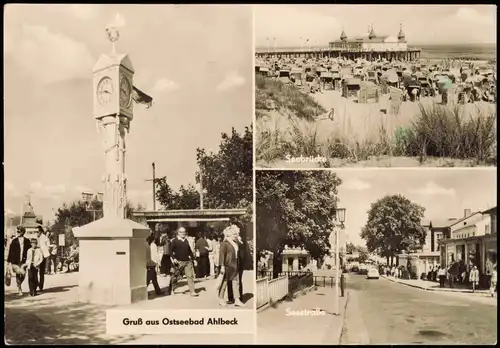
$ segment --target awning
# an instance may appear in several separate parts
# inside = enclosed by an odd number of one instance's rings
[[[201,222],[220,221],[230,221],[230,218],[226,217],[218,218],[207,218],[183,218],[179,217],[181,218],[166,218],[152,219],[148,219],[147,222]]]

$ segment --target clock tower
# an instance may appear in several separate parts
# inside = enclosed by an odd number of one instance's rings
[[[133,88],[133,80],[134,70],[130,59],[127,54],[115,54],[111,55],[102,55],[96,64],[93,71],[94,107],[94,117],[99,120],[105,117],[119,115],[130,120],[133,118],[133,102],[132,98]]]
[[[126,196],[125,155],[125,138],[133,118],[133,83],[134,69],[128,54],[116,54],[113,43],[118,40],[119,34],[116,28],[110,27],[106,29],[114,51],[109,55],[104,54],[100,57],[93,70],[93,115],[97,123],[98,130],[103,136],[104,148],[105,172],[103,178],[104,189],[103,202],[103,218],[83,226],[73,228],[73,233],[79,240],[80,251],[79,280],[79,295],[82,302],[112,305],[128,304],[147,299],[146,268],[147,257],[145,240],[150,232],[148,228],[126,218],[125,211],[127,201]]]

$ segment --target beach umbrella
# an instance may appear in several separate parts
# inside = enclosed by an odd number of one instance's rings
[[[446,78],[439,79],[437,83],[439,87],[446,90],[448,89],[452,89],[453,85],[452,81],[450,79]]]

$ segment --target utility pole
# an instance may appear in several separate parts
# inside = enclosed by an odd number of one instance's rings
[[[155,166],[155,162],[153,162],[152,165],[152,172],[153,174],[152,179],[145,180],[147,181],[152,181],[153,189],[153,211],[156,211],[156,194],[155,196],[156,189],[155,184],[156,186]]]
[[[200,210],[203,210],[204,208],[204,203],[203,198],[204,200],[203,187],[203,176],[201,167],[200,165],[199,176],[199,184],[200,206]]]

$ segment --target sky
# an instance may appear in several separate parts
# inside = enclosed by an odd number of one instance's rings
[[[152,207],[152,183],[145,182],[152,177],[151,162],[156,162],[156,177],[166,176],[174,188],[194,182],[197,146],[215,152],[220,144],[222,132],[230,132],[233,126],[241,133],[253,120],[253,60],[252,11],[245,6],[146,5],[5,5],[4,24],[4,130],[5,209],[9,212],[19,213],[28,193],[36,213],[50,220],[60,204],[79,198],[82,191],[102,192],[101,178],[104,173],[104,152],[102,135],[98,133],[93,115],[92,70],[100,55],[112,51],[104,28],[113,22],[120,25],[120,37],[116,45],[116,52],[129,54],[135,70],[134,85],[153,97],[153,106],[148,109],[139,105],[134,106],[134,119],[127,137],[126,172],[128,179],[128,196],[131,201]]]
[[[483,169],[381,169],[343,170],[336,173],[344,182],[338,187],[339,207],[346,208],[346,217],[345,228],[348,240],[356,245],[366,245],[360,235],[362,227],[366,224],[371,204],[387,195],[400,194],[425,208],[424,220],[444,220],[450,218],[463,218],[465,208],[474,211],[484,210],[495,206],[497,201],[496,192],[497,192],[496,169]]]
[[[408,44],[443,44],[496,43],[496,6],[492,5],[261,5],[255,8],[255,47],[268,48],[267,38],[271,38],[269,45],[277,47],[301,47],[308,38],[310,46],[327,46],[328,42],[339,39],[343,27],[348,36],[358,36],[367,34],[369,26],[373,25],[376,34],[397,36],[402,23]]]

